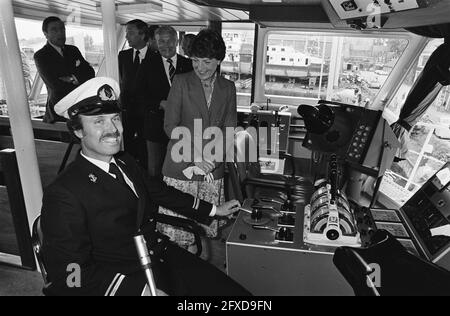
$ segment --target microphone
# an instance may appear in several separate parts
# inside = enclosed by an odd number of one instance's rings
[[[134,237],[134,239],[142,269],[145,273],[147,280],[148,285],[150,290],[151,296],[157,296],[156,284],[155,281],[152,270],[152,265],[146,241],[143,235],[139,235]]]

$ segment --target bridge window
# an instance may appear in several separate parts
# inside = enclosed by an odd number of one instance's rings
[[[450,159],[450,87],[446,86],[441,92],[433,104],[422,117],[407,136],[407,141],[409,150],[406,155],[406,160],[399,163],[395,163],[385,176],[381,191],[383,193],[398,204],[402,205],[430,178]],[[396,121],[400,113],[401,107],[404,103],[414,83],[423,69],[432,52],[444,42],[438,39],[430,42],[424,50],[418,61],[414,66],[410,72],[397,93],[385,110],[384,115],[391,124]]]
[[[250,106],[251,100],[251,93],[253,82],[252,78],[253,74],[254,47],[255,25],[248,23],[223,23],[223,36],[227,46],[232,46],[227,51],[227,56],[221,65],[222,74],[228,79],[234,81],[236,85],[238,98],[238,106]],[[227,36],[227,34],[233,34],[233,37]],[[234,58],[230,58],[230,56],[234,56]]]
[[[365,36],[351,36],[340,34],[329,34],[283,31],[285,32],[270,32],[267,45],[272,47],[272,51],[268,51],[269,61],[266,66],[265,96],[269,98],[284,98],[286,102],[290,99],[322,99],[364,106],[366,102],[373,101],[399,59],[408,45],[408,39],[389,37],[384,38]],[[274,48],[277,48],[278,53],[273,53]],[[294,100],[293,104],[300,100]],[[273,61],[271,57],[276,57]]]

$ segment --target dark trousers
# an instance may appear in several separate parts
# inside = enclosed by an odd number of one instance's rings
[[[158,177],[162,175],[162,170],[166,154],[167,148],[167,144],[159,143],[157,142],[147,141],[148,168],[148,174],[153,177]]]
[[[135,158],[139,165],[145,170],[149,169],[148,168],[147,148],[146,141],[143,137],[143,132],[142,121],[140,124],[138,115],[126,112],[124,112],[123,117],[124,132],[123,134],[125,151]]]
[[[171,296],[250,296],[251,293],[214,266],[201,259],[187,251],[173,244],[169,244],[166,250],[161,254],[161,258],[164,262],[158,260],[154,260],[154,271],[157,287],[166,293]]]

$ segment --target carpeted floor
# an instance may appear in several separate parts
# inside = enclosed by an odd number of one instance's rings
[[[43,282],[41,274],[37,272],[28,271],[0,264],[0,296],[42,296],[42,292]]]

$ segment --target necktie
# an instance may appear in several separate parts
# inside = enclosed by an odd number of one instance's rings
[[[134,61],[134,65],[136,69],[140,66],[140,51],[138,50],[137,49]]]
[[[59,48],[61,49],[61,53],[62,57],[66,57],[64,55],[65,51],[64,47]]]
[[[129,188],[128,184],[126,182],[124,177],[122,173],[118,167],[115,163],[110,163],[109,173],[112,174],[116,176],[116,180],[120,183],[128,188]]]
[[[169,64],[169,72],[170,80],[172,83],[175,75],[176,70],[173,64],[173,63],[172,59],[167,59],[167,61]]]

